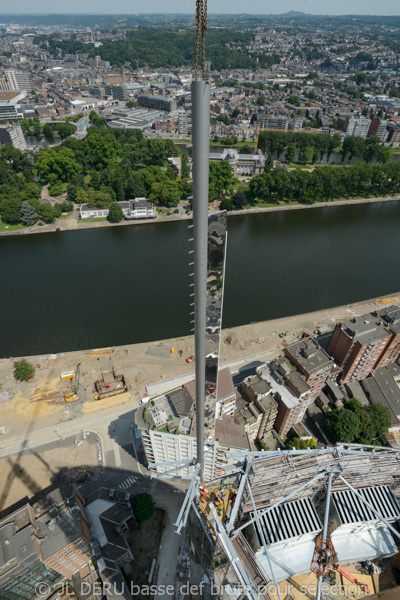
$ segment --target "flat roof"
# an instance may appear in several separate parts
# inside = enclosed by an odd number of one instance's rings
[[[376,317],[370,314],[365,314],[367,315],[358,316],[343,322],[342,326],[348,335],[360,343],[364,346],[370,344],[376,344],[386,337],[390,336],[390,332],[387,328],[380,324]]]
[[[317,343],[312,337],[307,337],[285,347],[285,353],[294,358],[306,371],[311,372],[320,369],[334,362]]]
[[[242,425],[236,424],[231,416],[225,415],[221,419],[217,419],[215,425],[215,438],[219,443],[229,447],[247,449],[245,450],[250,450],[250,446],[247,435],[244,430]]]

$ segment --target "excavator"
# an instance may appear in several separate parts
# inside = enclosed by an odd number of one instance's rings
[[[77,363],[76,371],[72,379],[69,387],[64,393],[64,399],[66,403],[77,401],[79,400],[79,394],[78,389],[79,391],[80,371],[80,363]]]

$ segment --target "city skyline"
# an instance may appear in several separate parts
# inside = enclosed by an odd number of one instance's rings
[[[372,0],[339,0],[332,6],[321,7],[321,3],[316,0],[305,0],[298,2],[291,0],[284,0],[278,6],[266,4],[260,0],[255,0],[250,7],[246,5],[246,11],[243,11],[243,4],[238,0],[214,0],[209,7],[209,14],[243,14],[280,15],[292,11],[304,12],[309,15],[330,15],[334,16],[347,15],[369,15],[384,16],[399,15],[398,3],[393,0],[387,2],[384,9]],[[69,5],[68,14],[168,14],[187,14],[194,13],[194,6],[187,4],[184,11],[181,1],[173,0],[168,5],[168,12],[165,4],[159,0],[153,0],[149,5],[133,4],[125,0],[120,0],[111,6],[107,3],[90,1],[85,4],[85,10],[82,10],[82,4],[76,0],[72,0]],[[65,7],[60,2],[59,7],[49,0],[41,0],[37,5],[37,10],[32,13],[32,5],[27,0],[23,0],[19,5],[19,11],[2,12],[1,15],[26,14],[65,14]]]

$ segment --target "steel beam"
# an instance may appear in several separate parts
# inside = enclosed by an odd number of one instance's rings
[[[210,82],[198,80],[191,83],[192,113],[192,129],[193,187],[194,256],[195,328],[195,349],[196,415],[197,460],[200,467],[200,481],[204,482],[204,422],[206,355],[206,313],[207,279],[208,231],[208,198],[209,176],[209,140],[210,118]]]
[[[326,476],[327,472],[325,471],[318,474],[308,481],[297,488],[289,494],[283,498],[267,508],[259,512],[260,518],[281,504],[289,500],[298,493],[314,482],[321,478]],[[254,517],[242,525],[233,532],[233,536],[237,535],[237,533],[248,526],[256,520],[256,517]]]
[[[325,540],[327,536],[328,525],[329,521],[329,515],[331,495],[332,481],[334,474],[333,472],[329,474],[326,501],[324,519],[323,530],[322,535],[323,539],[322,544],[322,548],[323,550],[326,546]],[[319,575],[318,580],[316,600],[321,600],[322,584],[322,575]]]
[[[366,500],[364,498],[358,491],[354,488],[339,474],[339,478],[363,503],[365,505],[374,513],[378,520],[382,521],[395,536],[400,540],[400,535],[398,531],[388,523],[386,519]]]
[[[260,536],[263,546],[264,553],[267,559],[268,564],[271,572],[273,581],[275,586],[278,597],[279,600],[282,600],[279,587],[277,582],[273,568],[267,548],[267,543],[264,534],[263,527],[260,516],[259,516],[253,496],[250,484],[247,481],[247,486],[253,507]]]

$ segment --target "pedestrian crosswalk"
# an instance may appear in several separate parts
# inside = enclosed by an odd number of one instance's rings
[[[135,476],[131,476],[127,478],[120,484],[119,483],[119,488],[125,490],[127,489],[136,483],[139,479],[139,478]]]

